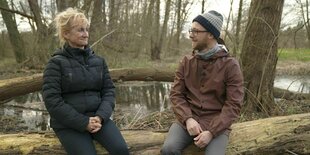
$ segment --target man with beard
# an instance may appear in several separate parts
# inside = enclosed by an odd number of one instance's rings
[[[219,13],[215,11],[209,11],[193,19],[192,25],[189,34],[192,41],[192,45],[193,51],[191,55],[184,56],[180,63],[175,75],[174,83],[170,93],[170,97],[172,104],[172,108],[177,118],[177,122],[172,124],[161,151],[162,155],[179,154],[189,145],[193,143],[198,147],[205,150],[205,155],[224,155],[228,142],[232,123],[238,119],[243,98],[243,76],[238,61],[234,58],[230,56],[228,51],[219,37],[223,21],[223,16]]]

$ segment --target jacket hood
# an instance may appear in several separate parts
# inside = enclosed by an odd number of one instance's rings
[[[214,54],[214,56],[209,59],[215,59],[219,58],[231,56],[229,55],[231,54],[227,53],[229,52],[224,49],[222,49],[222,50]]]

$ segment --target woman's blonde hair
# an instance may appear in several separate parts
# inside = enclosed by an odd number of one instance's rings
[[[66,10],[61,12],[57,14],[54,20],[55,24],[56,32],[56,36],[58,36],[60,41],[60,44],[63,45],[66,41],[65,37],[64,39],[64,34],[65,32],[69,32],[74,26],[81,24],[87,24],[89,27],[89,22],[84,13],[79,10],[71,8],[67,8]]]

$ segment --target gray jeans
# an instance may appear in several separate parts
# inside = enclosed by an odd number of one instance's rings
[[[161,150],[161,154],[164,155],[181,155],[183,149],[184,149],[189,145],[193,143],[193,139],[194,137],[189,135],[186,129],[182,128],[178,123],[173,123],[169,130],[167,137]],[[205,149],[205,155],[225,155],[225,151],[228,144],[229,137],[225,134],[224,133],[220,135],[211,140],[211,142],[209,143]]]

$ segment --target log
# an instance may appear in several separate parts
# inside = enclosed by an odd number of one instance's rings
[[[128,81],[154,81],[173,82],[175,69],[171,68],[133,68],[131,69],[124,68],[120,69],[111,69],[110,72],[111,77],[115,82]],[[31,76],[21,77],[5,80],[0,80],[0,101],[8,100],[9,99],[18,96],[41,90],[42,86],[42,74],[36,74]],[[277,98],[282,98],[291,100],[294,99],[310,99],[310,94],[296,93],[291,92],[285,89],[275,88],[274,91],[274,96]],[[6,102],[1,102],[4,103]]]
[[[35,75],[23,77],[19,77],[11,79],[5,80],[0,80],[0,101],[4,101],[17,96],[29,94],[29,93],[41,90],[43,82],[42,75],[43,74],[35,74]],[[1,102],[4,103],[6,102]]]
[[[233,130],[230,136],[230,141],[227,149],[226,154],[230,155],[241,154],[266,154],[270,155],[295,154],[310,154],[310,113],[300,114],[269,118],[246,122],[233,124]],[[47,132],[43,133],[28,133],[6,134],[0,134],[0,154],[65,154],[65,153],[58,140],[52,132]],[[143,130],[127,130],[125,131],[121,131],[127,143],[132,154],[150,154],[154,155],[158,154],[167,133],[166,131],[159,132]],[[184,150],[184,154],[191,155],[196,155],[203,154],[203,150],[198,149],[193,144]],[[100,145],[96,144],[98,154],[108,154]]]
[[[124,68],[122,69],[112,69],[110,70],[110,74],[112,79],[117,82],[124,81],[166,81],[170,82],[173,81],[174,75],[174,69],[166,68],[140,68],[128,69]],[[0,80],[0,101],[8,100],[9,99],[18,96],[41,90],[43,82],[42,73],[38,74],[35,74],[31,76],[21,77],[5,80]],[[4,103],[6,102],[1,102]]]

